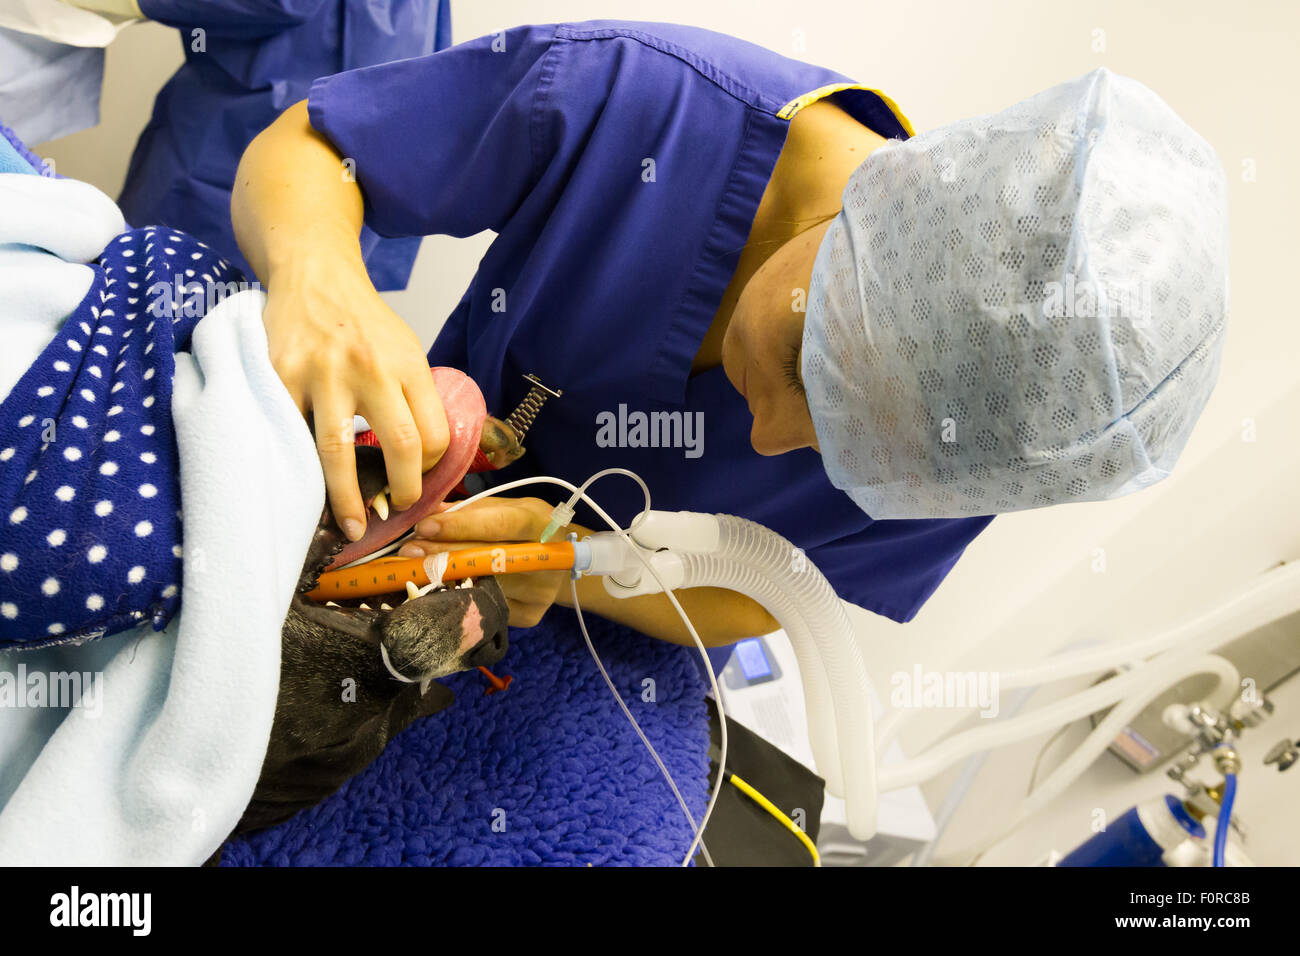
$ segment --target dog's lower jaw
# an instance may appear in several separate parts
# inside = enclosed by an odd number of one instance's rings
[[[442,711],[454,701],[454,694],[434,678],[499,660],[506,652],[508,607],[497,580],[485,576],[472,587],[434,591],[387,612],[328,608],[295,594],[282,629],[279,692],[267,751],[253,797],[232,835],[275,825],[327,798],[376,759],[389,741],[417,719]],[[485,636],[474,647],[462,652],[463,622],[473,615]],[[395,679],[383,657],[389,655],[391,667],[411,676],[412,683]]]
[[[417,719],[442,711],[454,701],[453,693],[433,678],[499,660],[506,653],[508,606],[494,578],[480,578],[472,588],[433,590],[418,599],[380,612],[321,606],[305,598],[323,571],[347,544],[327,505],[323,510],[282,628],[279,690],[269,743],[254,794],[231,836],[272,826],[324,800],[375,760],[390,740]],[[387,482],[380,451],[374,448],[357,447],[358,482],[364,500],[371,500]],[[473,648],[463,649],[466,613],[473,606],[476,626],[485,636]],[[413,676],[410,683],[394,678],[393,670]]]
[[[384,669],[376,644],[332,630],[301,614],[297,602],[289,609],[282,631],[282,653],[279,693],[268,747],[254,794],[231,836],[275,825],[327,798],[377,758],[390,740],[417,719],[442,711],[454,701],[454,694],[440,683],[429,683],[423,693],[417,685],[396,682]]]

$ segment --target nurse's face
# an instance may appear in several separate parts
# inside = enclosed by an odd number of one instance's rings
[[[775,455],[805,447],[819,448],[806,400],[800,373],[802,336],[806,312],[793,310],[806,301],[815,256],[831,221],[827,220],[789,240],[764,263],[744,287],[726,330],[722,347],[723,368],[730,382],[746,399],[754,419],[751,434],[751,446],[761,455]]]

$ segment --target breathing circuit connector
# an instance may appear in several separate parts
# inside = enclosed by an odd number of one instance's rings
[[[548,542],[560,529],[572,522],[575,512],[574,506],[578,496],[574,495],[569,501],[556,505],[551,514],[551,518],[544,530],[539,540],[543,543]]]

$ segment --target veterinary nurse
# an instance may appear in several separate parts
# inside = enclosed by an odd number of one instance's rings
[[[434,52],[450,43],[449,0],[139,0],[135,14],[179,29],[186,61],[158,95],[150,121],[136,144],[119,204],[129,223],[160,224],[182,229],[207,243],[244,271],[248,271],[233,237],[229,216],[230,194],[239,157],[253,138],[289,106],[303,98],[315,77]],[[366,229],[360,241],[372,280],[379,289],[404,289],[418,248],[419,237],[384,240]],[[77,0],[78,5],[96,8],[134,6],[138,0]]]
[[[333,512],[354,538],[364,522],[346,431],[354,412],[365,415],[384,445],[395,505],[416,501],[419,472],[439,456],[447,435],[426,364],[462,367],[482,386],[489,409],[504,414],[524,396],[529,371],[565,393],[545,406],[528,437],[528,454],[498,478],[552,473],[576,482],[610,465],[631,468],[647,479],[656,508],[739,513],[787,535],[824,572],[842,598],[900,622],[911,619],[995,511],[1112,495],[1127,480],[1167,464],[1199,410],[1205,375],[1178,364],[1198,346],[1217,363],[1218,324],[1198,333],[1224,284],[1211,270],[1186,304],[1195,318],[1169,336],[1096,337],[1100,319],[1041,320],[1021,299],[1037,298],[1075,228],[1112,226],[1114,204],[1085,217],[1074,183],[1094,151],[1097,108],[1130,95],[1105,71],[1058,88],[997,136],[982,128],[917,138],[890,99],[836,74],[709,31],[673,25],[600,22],[518,28],[425,57],[323,78],[247,150],[231,207],[241,247],[270,291],[265,319],[271,358],[295,401],[313,414]],[[362,270],[357,236],[363,222],[385,236],[497,233],[471,284],[425,359],[415,334],[376,297]],[[551,511],[539,498],[494,498],[418,525],[419,548],[448,548],[466,542],[537,539]],[[733,592],[700,588],[679,595],[706,642],[720,645],[776,627],[763,609]],[[688,640],[662,594],[617,602],[588,578],[579,583],[584,607],[667,640]],[[563,574],[503,577],[514,624],[533,624],[552,603],[570,600]],[[1190,382],[1159,435],[1133,432],[1123,415],[1181,368]],[[607,478],[592,490],[626,524],[640,507],[640,492],[626,479]],[[1120,268],[1139,261],[1200,266],[1199,250],[1172,247],[1137,258],[1116,234]],[[1186,225],[1172,205],[1145,222],[1135,206],[1128,230],[1160,239]],[[661,411],[681,424],[675,444],[651,446],[635,417]],[[1157,167],[1135,181],[1150,193],[1173,174]],[[1099,254],[1093,278],[1126,279]],[[1221,224],[1212,194],[1201,225]],[[950,153],[964,162],[949,179],[941,160]],[[356,185],[339,176],[344,160],[355,166]],[[1183,131],[1165,106],[1172,144]],[[1098,445],[1127,442],[1127,457]]]

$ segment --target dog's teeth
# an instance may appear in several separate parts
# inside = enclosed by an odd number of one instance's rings
[[[413,581],[408,580],[405,585],[408,596],[408,601],[417,598],[419,595],[419,589]]]
[[[385,493],[386,489],[377,494],[372,503],[372,507],[376,514],[380,520],[386,520],[389,515],[389,508],[387,499]]]
[[[394,609],[390,605],[386,603],[381,603],[381,609],[385,611],[391,611]]]
[[[326,607],[339,607],[338,603],[331,601],[326,602]]]
[[[359,606],[360,609],[367,610],[371,610],[371,609],[367,604],[363,602]]]

